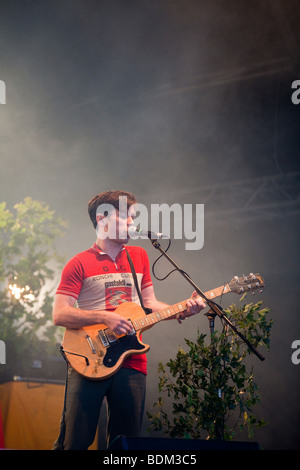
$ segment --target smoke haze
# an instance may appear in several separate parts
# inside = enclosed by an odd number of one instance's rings
[[[66,236],[59,244],[60,251],[68,259],[94,242],[95,233],[87,215],[87,202],[96,194],[107,189],[121,189],[135,193],[140,202],[149,206],[153,203],[205,204],[205,228],[203,249],[192,252],[184,249],[184,240],[173,240],[170,254],[205,292],[228,281],[235,275],[259,271],[265,279],[266,287],[261,296],[274,319],[271,350],[262,364],[254,358],[253,362],[262,396],[261,413],[269,424],[256,438],[264,449],[299,448],[299,367],[291,363],[291,342],[300,338],[299,317],[299,139],[300,107],[291,102],[291,83],[300,77],[298,57],[300,42],[299,27],[300,5],[296,0],[244,1],[197,0],[65,1],[24,2],[2,0],[0,8],[0,79],[6,83],[6,105],[0,105],[0,122],[1,198],[10,208],[26,196],[46,202],[70,224]],[[208,333],[208,321],[202,314],[181,324],[160,324],[144,335],[144,341],[150,344],[147,404],[149,410],[157,397],[157,363],[175,356],[179,345],[184,345],[184,338],[194,339],[197,328]],[[178,274],[173,274],[165,282],[154,281],[157,298],[173,304],[188,297],[192,290]],[[152,263],[158,255],[149,242],[143,241]],[[157,269],[161,276],[171,270],[166,261],[161,261]],[[223,307],[239,300],[231,294],[222,300]],[[145,416],[143,430],[146,436],[147,421]]]

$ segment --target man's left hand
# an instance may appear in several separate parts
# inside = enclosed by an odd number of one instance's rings
[[[198,313],[205,308],[206,308],[206,304],[203,298],[199,297],[195,290],[189,300],[187,300],[186,304],[187,306],[187,310],[186,310],[177,316],[177,319],[180,324],[185,318],[189,317]]]

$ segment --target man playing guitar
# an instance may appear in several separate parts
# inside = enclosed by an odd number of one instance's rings
[[[128,227],[134,223],[130,208],[137,201],[133,194],[122,191],[107,191],[96,196],[89,202],[88,207],[90,218],[97,231],[96,243],[89,249],[73,257],[64,267],[55,298],[53,309],[53,321],[55,325],[62,326],[70,330],[75,330],[92,325],[103,324],[116,335],[129,335],[132,331],[132,323],[125,317],[115,312],[117,306],[124,302],[140,303],[127,255],[129,253],[134,266],[144,306],[154,312],[169,306],[156,298],[150,274],[149,260],[145,250],[137,246],[126,246],[129,239]],[[107,440],[108,446],[118,435],[137,436],[140,432],[144,411],[147,364],[146,354],[132,354],[126,358],[119,369],[112,375],[102,380],[91,380],[81,375],[69,365],[67,375],[64,407],[61,420],[59,437],[54,444],[54,449],[86,449],[94,442],[101,406],[106,396],[108,409]],[[186,310],[179,315],[171,316],[180,322],[185,318],[201,311],[206,305],[201,297],[193,296],[186,301]],[[96,210],[104,204],[111,204],[115,209],[109,216]],[[127,196],[127,214],[119,210],[119,201],[121,196]],[[111,221],[117,229],[113,237],[108,235],[108,225]],[[119,236],[127,232],[127,237]]]

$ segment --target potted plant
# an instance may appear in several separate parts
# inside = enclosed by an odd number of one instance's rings
[[[253,437],[255,428],[259,428],[265,425],[265,421],[255,416],[253,408],[260,402],[260,392],[254,378],[253,366],[248,364],[248,357],[253,353],[242,340],[225,322],[220,331],[212,329],[209,337],[198,331],[195,342],[185,338],[186,350],[180,347],[174,359],[170,359],[165,366],[160,362],[158,367],[159,379],[158,389],[160,394],[154,405],[154,413],[147,412],[150,423],[150,429],[162,432],[170,437],[182,438],[222,440],[233,440],[237,432],[247,429],[249,438]],[[270,336],[272,324],[272,320],[268,318],[270,308],[262,308],[263,301],[254,304],[250,303],[242,306],[232,305],[224,311],[225,315],[254,347],[264,346],[268,350],[270,346]]]

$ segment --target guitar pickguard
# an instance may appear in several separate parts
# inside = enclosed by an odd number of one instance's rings
[[[103,359],[103,365],[109,368],[114,367],[122,354],[129,350],[135,350],[137,354],[141,351],[145,349],[145,346],[140,343],[135,335],[129,335],[120,338],[114,342],[108,347],[104,358]]]

